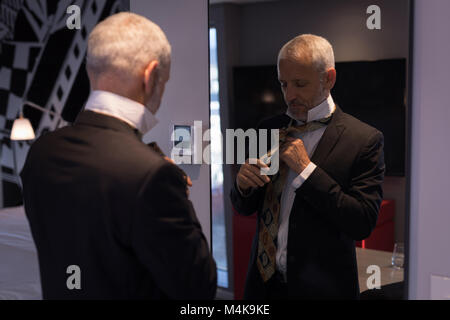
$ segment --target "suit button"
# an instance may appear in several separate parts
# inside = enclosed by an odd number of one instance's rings
[[[289,264],[290,263],[294,263],[295,261],[295,257],[293,256],[289,256],[288,259]]]

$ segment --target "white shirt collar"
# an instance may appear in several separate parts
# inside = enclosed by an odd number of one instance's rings
[[[85,106],[85,110],[89,110],[100,113],[112,116],[121,120],[138,129],[143,135],[149,131],[158,123],[158,119],[143,105],[135,101],[119,95],[110,92],[99,90],[95,90],[91,92]]]
[[[331,95],[332,94],[330,94],[327,99],[326,99],[321,103],[315,107],[309,110],[308,109],[307,120],[306,122],[309,122],[323,118],[329,117],[335,110],[336,107],[333,99]],[[289,110],[285,113],[292,118],[294,118],[290,112],[289,113]],[[302,124],[305,122],[298,120],[296,120],[298,123]]]

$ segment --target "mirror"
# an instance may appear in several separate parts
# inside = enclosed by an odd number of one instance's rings
[[[382,289],[394,290],[399,300],[404,297],[404,268],[393,268],[391,261],[395,244],[405,243],[405,221],[407,217],[405,210],[406,184],[405,169],[407,144],[406,130],[407,125],[410,4],[410,0],[388,1],[378,1],[375,7],[371,1],[361,0],[335,1],[331,0],[303,1],[217,1],[210,1],[211,126],[225,135],[225,129],[255,128],[261,120],[273,115],[285,113],[286,108],[277,75],[277,56],[280,49],[285,43],[298,35],[307,33],[321,36],[327,39],[333,47],[336,64],[337,80],[331,94],[335,102],[343,111],[376,128],[384,134],[384,155],[386,170],[383,185],[383,199],[376,226],[368,238],[356,243],[359,286],[364,298],[377,298],[372,291],[365,291],[371,286],[378,284],[369,277],[376,272],[368,267],[373,264],[380,267]],[[224,165],[213,169],[213,176],[222,177],[212,187],[213,250],[219,269],[219,285],[224,289],[218,293],[226,297],[242,298],[253,237],[257,220],[256,215],[248,217],[236,214],[230,200],[229,193],[239,169],[239,165]]]

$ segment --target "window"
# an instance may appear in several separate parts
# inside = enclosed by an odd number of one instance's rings
[[[225,219],[223,191],[222,145],[221,122],[220,113],[219,90],[216,29],[212,28],[209,29],[210,49],[210,129],[211,173],[211,193],[212,229],[213,255],[217,264],[218,280],[218,286],[228,288],[228,271],[225,226]]]

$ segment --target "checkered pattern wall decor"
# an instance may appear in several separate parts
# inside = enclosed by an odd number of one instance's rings
[[[112,14],[129,9],[129,1],[117,0],[0,0],[0,168],[0,207],[19,204],[21,200],[19,181],[14,171],[13,146],[16,151],[16,168],[21,169],[31,142],[10,142],[9,135],[14,120],[18,117],[24,101],[29,100],[57,114],[57,116],[24,107],[24,115],[31,120],[37,137],[44,133],[66,125],[74,120],[74,116],[80,111],[89,94],[89,86],[84,68],[84,63],[88,34],[98,22]],[[68,17],[67,8],[71,5],[78,5],[81,10],[81,29],[67,29],[66,22]],[[75,101],[69,97],[77,97]]]

